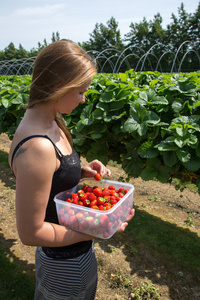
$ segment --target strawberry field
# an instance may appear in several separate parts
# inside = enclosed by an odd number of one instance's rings
[[[199,145],[200,135],[200,73],[164,74],[157,72],[136,72],[130,70],[124,73],[114,74],[97,74],[94,78],[90,87],[86,94],[86,102],[80,105],[69,115],[65,116],[66,124],[70,128],[74,138],[74,148],[89,161],[97,158],[105,164],[112,160],[121,165],[126,174],[126,181],[133,177],[148,180],[156,179],[161,182],[170,182],[175,179],[180,179],[177,188],[183,189],[186,182],[193,182],[200,192],[200,149]],[[11,138],[24,113],[23,106],[28,98],[31,76],[12,76],[0,76],[0,133],[6,133]]]

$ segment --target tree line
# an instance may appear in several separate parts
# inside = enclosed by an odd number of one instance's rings
[[[124,71],[131,68],[139,70],[143,67],[143,71],[148,70],[166,72],[177,71],[181,64],[181,72],[196,71],[200,69],[200,55],[199,51],[200,41],[200,0],[198,6],[195,12],[191,13],[186,12],[183,2],[178,9],[178,17],[172,12],[171,19],[171,23],[164,28],[162,24],[163,18],[159,12],[154,17],[154,19],[149,21],[144,17],[142,21],[138,23],[130,23],[130,31],[122,38],[118,24],[113,16],[107,21],[106,25],[102,23],[96,23],[88,41],[78,43],[93,56],[98,57],[98,63],[99,69],[105,72]],[[20,44],[18,49],[12,42],[2,51],[0,51],[0,60],[9,60],[32,57],[36,56],[40,50],[48,44],[45,38],[43,43],[38,43],[37,47],[28,51]],[[51,43],[60,39],[60,34],[52,32]]]

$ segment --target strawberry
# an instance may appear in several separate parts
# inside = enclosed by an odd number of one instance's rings
[[[75,197],[72,201],[73,204],[78,204],[78,200],[79,202],[78,198],[76,199]]]
[[[90,206],[97,206],[97,199],[94,200],[90,202]]]
[[[89,186],[86,188],[86,192],[90,192],[89,193],[93,192],[93,188]]]
[[[84,214],[80,212],[76,213],[75,217],[78,219],[83,219],[84,218]]]
[[[96,173],[94,177],[94,179],[98,181],[102,179],[102,176],[98,173]]]
[[[107,215],[103,214],[102,213],[99,217],[99,219],[101,226],[106,227],[108,225],[109,221],[109,217]]]
[[[76,193],[72,193],[71,196],[72,199],[77,199],[77,201],[79,197],[78,196]]]
[[[111,185],[107,188],[110,190],[115,190],[115,187],[112,185]]]
[[[90,208],[99,210],[99,207],[96,205],[92,205],[94,206],[90,206]]]
[[[97,197],[101,196],[102,192],[101,188],[100,188],[96,187],[98,188],[93,189],[93,193],[97,196],[99,196]]]
[[[87,187],[88,187],[86,184],[82,186],[82,189],[85,193],[87,191]]]
[[[60,209],[59,214],[59,216],[64,216],[65,211],[63,210],[65,209]]]
[[[110,203],[104,203],[104,206],[106,209],[107,210],[111,209],[112,207]]]
[[[91,201],[96,200],[97,197],[92,193],[89,193],[87,197],[87,199],[89,199]]]
[[[110,203],[111,205],[115,205],[118,201],[115,199],[111,200]]]
[[[120,198],[124,197],[124,193],[120,192],[118,194],[119,198]]]
[[[85,198],[83,201],[83,205],[85,206],[89,206],[91,202],[90,201],[89,199]]]
[[[104,206],[102,205],[97,206],[99,207],[99,210],[106,210]]]
[[[104,203],[105,202],[103,197],[98,197],[97,200],[97,205],[103,205]]]
[[[87,199],[87,194],[83,193],[80,193],[79,196],[79,200],[83,201],[83,200]]]
[[[110,194],[109,190],[105,188],[106,189],[103,189],[102,193],[102,197],[109,196]]]

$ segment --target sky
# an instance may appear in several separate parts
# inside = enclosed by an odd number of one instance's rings
[[[90,35],[93,31],[96,23],[106,25],[110,18],[114,16],[121,34],[121,38],[130,31],[130,23],[138,23],[142,21],[144,17],[149,21],[154,19],[154,16],[159,12],[163,19],[162,27],[165,28],[167,24],[171,24],[171,16],[173,12],[178,18],[178,10],[182,2],[187,13],[194,13],[197,9],[199,0],[119,0],[103,0],[99,1],[91,0],[36,0],[32,1],[24,0],[0,0],[0,50],[4,50],[12,41],[17,49],[20,43],[28,52],[33,48],[37,48],[39,41],[42,45],[45,38],[49,44],[53,33],[59,32],[61,38],[67,38],[79,43],[89,41]]]

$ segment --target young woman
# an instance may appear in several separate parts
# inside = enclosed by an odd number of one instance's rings
[[[95,298],[97,283],[97,268],[93,242],[93,237],[71,230],[59,225],[55,205],[53,198],[57,193],[71,188],[78,184],[81,177],[93,177],[97,172],[104,176],[111,173],[100,161],[96,160],[81,168],[79,156],[73,148],[71,136],[60,114],[68,114],[81,103],[85,101],[84,94],[88,89],[96,70],[95,62],[76,44],[69,40],[62,40],[53,43],[41,50],[35,61],[28,105],[24,116],[15,133],[12,143],[9,157],[10,165],[16,178],[16,213],[17,227],[20,239],[26,245],[36,246],[36,279],[35,300],[50,299],[60,300],[67,299],[86,299],[91,300]],[[118,232],[123,231],[134,214],[132,210],[127,222],[123,223]]]

